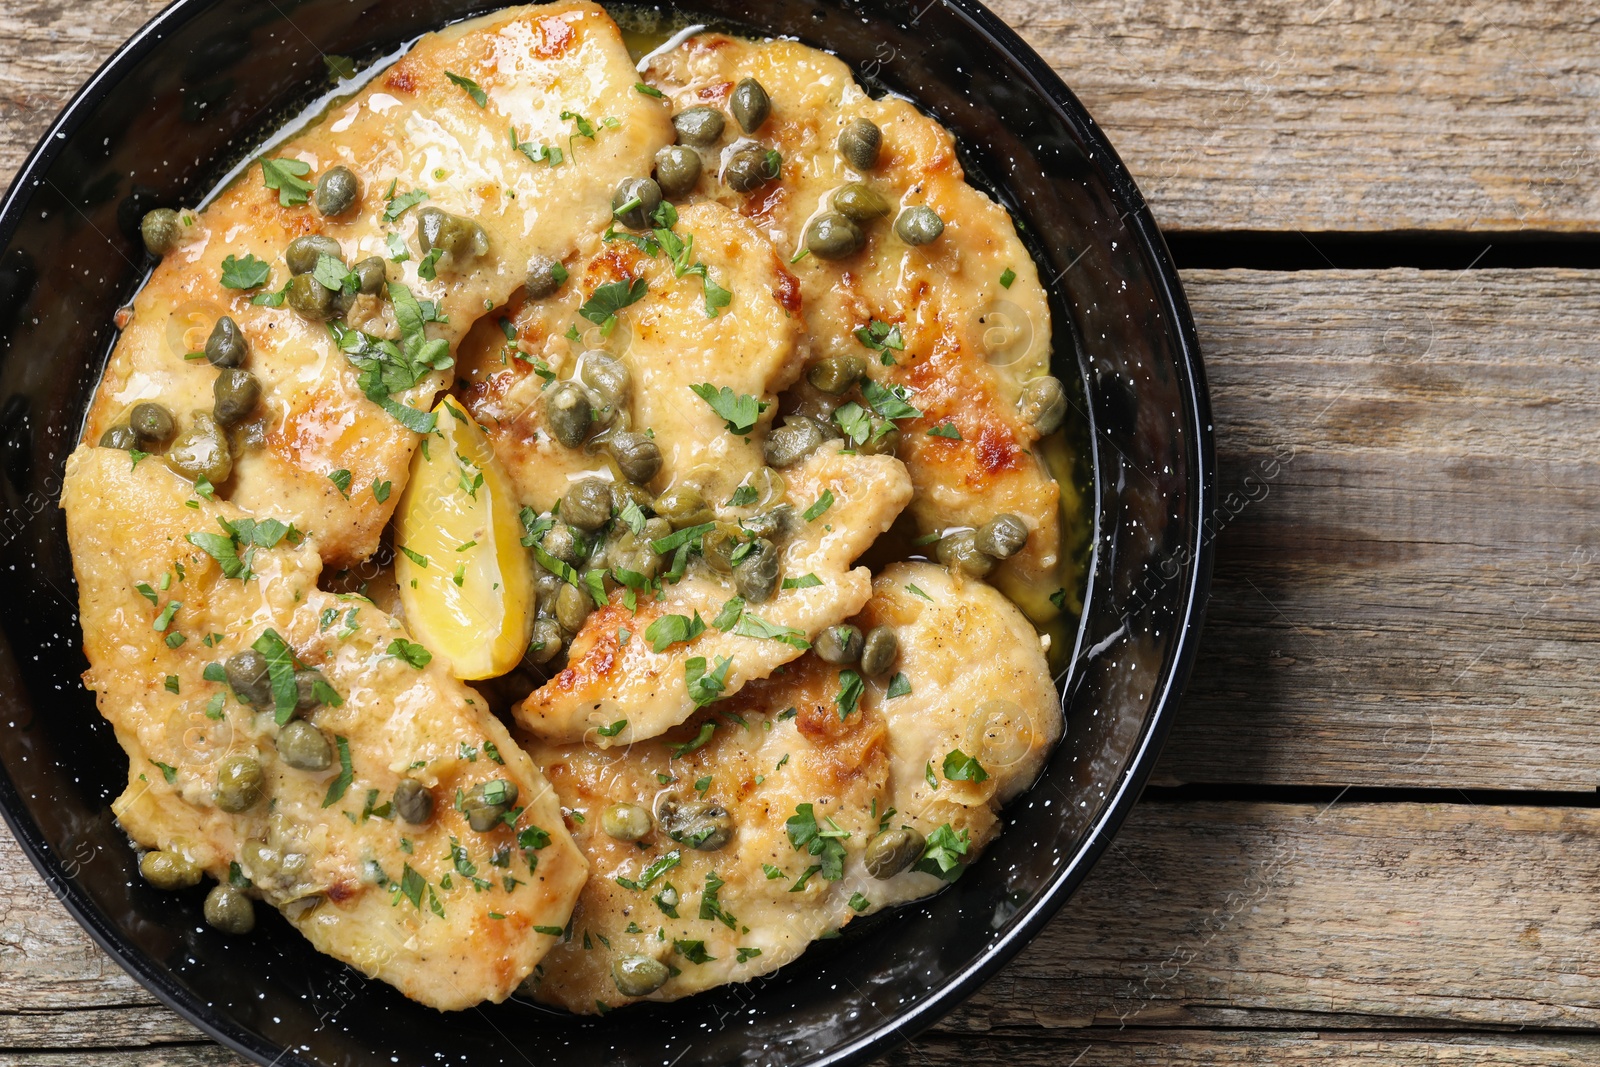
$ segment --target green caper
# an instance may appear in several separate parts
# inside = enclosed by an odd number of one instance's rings
[[[379,256],[371,256],[357,262],[352,269],[358,279],[358,292],[368,295],[381,295],[385,292],[387,277],[387,269],[384,259]]]
[[[223,316],[217,320],[204,346],[205,357],[211,365],[222,368],[235,367],[242,364],[247,354],[246,342],[238,325],[231,317]]]
[[[937,213],[925,205],[915,205],[904,210],[895,221],[894,228],[895,232],[905,243],[915,246],[925,245],[937,239],[943,233],[944,223]]]
[[[785,503],[754,514],[742,520],[741,524],[749,533],[775,543],[786,538],[795,526],[795,517],[793,507]]]
[[[555,600],[563,581],[559,576],[544,570],[536,561],[534,565],[536,576],[534,584],[537,601],[537,611],[539,615],[553,617]]]
[[[813,254],[822,259],[835,260],[847,257],[860,250],[866,239],[859,226],[844,215],[836,212],[826,212],[811,220],[805,231],[805,247]]]
[[[862,673],[870,677],[878,677],[887,673],[893,665],[898,655],[898,640],[893,630],[889,627],[880,625],[869,630],[864,637],[860,653],[860,662]]]
[[[838,151],[852,167],[859,171],[868,171],[876,165],[882,142],[882,131],[876,124],[863,117],[857,117],[849,122],[840,133],[837,142]]]
[[[703,164],[701,156],[692,148],[681,145],[670,145],[658,150],[655,159],[655,179],[664,196],[674,198],[686,196],[694,190],[702,174]]]
[[[142,443],[160,443],[170,438],[174,430],[174,424],[170,413],[163,405],[152,402],[141,402],[132,408],[129,418],[129,426]]]
[[[834,395],[842,394],[855,385],[866,374],[866,362],[861,356],[854,353],[844,353],[827,356],[812,365],[807,372],[807,379],[812,386],[824,392]]]
[[[762,85],[755,78],[744,78],[737,84],[730,98],[730,110],[743,131],[748,134],[753,133],[765,123],[771,112],[770,98]]]
[[[936,546],[936,555],[940,563],[974,577],[983,577],[992,570],[996,562],[994,558],[978,548],[974,531],[965,530],[949,534],[939,540]]]
[[[461,271],[477,259],[487,255],[490,247],[487,234],[478,223],[443,211],[437,208],[423,208],[418,213],[418,238],[422,252],[426,255],[437,248],[442,252],[437,264],[446,269]]]
[[[290,281],[287,294],[287,301],[292,308],[306,318],[320,321],[335,317],[335,306],[334,293],[309,273],[295,275]]]
[[[773,429],[767,435],[763,448],[764,460],[767,465],[780,469],[794,465],[811,455],[823,443],[824,435],[818,423],[806,416],[785,416],[784,425]]]
[[[873,416],[869,419],[869,430],[866,439],[857,446],[857,451],[866,455],[895,455],[901,439],[901,432],[896,424],[891,420]]]
[[[516,784],[500,779],[477,785],[467,792],[462,802],[462,807],[473,830],[482,833],[487,833],[503,823],[503,816],[516,802],[519,790]]]
[[[596,351],[585,354],[579,366],[579,378],[588,388],[596,404],[595,421],[610,423],[628,405],[631,392],[631,374],[623,363],[608,354]]]
[[[663,460],[659,446],[646,434],[627,431],[613,433],[608,443],[611,453],[623,475],[631,482],[642,485],[652,480],[660,470]]]
[[[701,542],[703,558],[712,569],[724,574],[730,574],[734,571],[733,554],[746,540],[740,527],[734,524],[718,521],[712,530],[703,535]]]
[[[925,837],[914,828],[902,827],[881,832],[871,839],[864,850],[864,862],[869,874],[875,879],[886,880],[893,877],[920,859],[926,847]]]
[[[838,665],[846,665],[856,662],[860,657],[863,646],[862,632],[855,625],[841,624],[824,628],[818,635],[813,644],[813,649],[821,660]]]
[[[294,672],[297,696],[296,710],[301,713],[309,712],[319,706],[322,702],[316,691],[318,682],[327,683],[319,670],[308,668],[301,668]]]
[[[671,971],[665,964],[651,957],[637,954],[618,956],[612,963],[612,976],[618,992],[627,997],[644,997],[662,987],[670,976]]]
[[[239,700],[263,708],[272,706],[274,702],[268,664],[264,655],[252,649],[245,649],[229,657],[224,666],[224,672],[228,683]]]
[[[224,933],[236,935],[248,934],[255,926],[255,915],[252,901],[244,892],[224,883],[219,883],[210,890],[204,901],[203,914],[208,924]]]
[[[1040,435],[1052,433],[1060,427],[1066,415],[1067,401],[1065,388],[1059,379],[1048,375],[1031,380],[1024,386],[1019,401],[1019,411],[1022,418],[1033,426]]]
[[[569,584],[564,584],[558,593],[556,599],[556,619],[568,634],[578,634],[593,608],[593,601],[588,593]]]
[[[647,519],[641,536],[642,541],[649,542],[658,541],[670,535],[673,531],[672,524],[668,520],[657,515]]]
[[[562,637],[558,622],[549,616],[541,616],[535,620],[527,654],[527,658],[536,664],[541,665],[551,662],[562,650]]]
[[[852,182],[840,188],[833,196],[832,205],[834,210],[857,223],[867,222],[886,216],[890,209],[888,202],[872,188],[864,183]]]
[[[565,381],[557,383],[544,392],[546,422],[553,436],[566,447],[575,448],[581,445],[588,435],[593,421],[593,410],[587,394],[574,382]]]
[[[751,542],[751,549],[734,566],[735,585],[740,596],[750,603],[759,604],[771,598],[777,588],[780,569],[780,556],[774,544],[763,537]]]
[[[182,223],[179,215],[175,210],[162,208],[150,211],[143,216],[140,226],[140,232],[144,245],[151,254],[163,257],[177,247],[182,237]]]
[[[291,275],[309,274],[314,270],[321,256],[325,255],[342,262],[343,258],[342,248],[336,240],[321,234],[308,234],[295,239],[286,247],[285,259]]]
[[[401,779],[395,789],[392,802],[394,812],[407,823],[413,825],[423,825],[431,819],[434,809],[434,799],[432,794],[424,784],[415,778],[406,777]]]
[[[258,378],[248,370],[238,367],[221,369],[213,384],[214,401],[213,416],[221,426],[231,426],[243,420],[254,410],[260,398],[261,386]]]
[[[702,800],[684,802],[674,793],[667,793],[658,801],[656,813],[657,824],[673,839],[698,851],[718,851],[732,839],[733,823],[728,812],[719,804]]]
[[[700,492],[693,486],[685,484],[669,488],[656,499],[655,508],[657,515],[669,521],[675,529],[682,529],[714,521],[714,513]]]
[[[253,806],[260,800],[263,791],[264,777],[260,763],[251,756],[235,755],[225,758],[219,767],[215,798],[218,807],[229,813],[239,813]]]
[[[314,202],[317,209],[324,216],[331,217],[343,214],[355,204],[359,196],[359,183],[354,173],[344,166],[336,165],[325,172],[319,179],[314,192]]]
[[[528,298],[543,299],[554,294],[569,275],[560,261],[548,256],[536,254],[529,259],[524,282]]]
[[[191,887],[199,883],[202,873],[199,866],[181,853],[174,851],[158,851],[146,852],[140,859],[139,868],[143,878],[157,888],[170,891]]]
[[[609,483],[612,497],[612,505],[615,511],[619,513],[631,503],[635,505],[642,511],[647,512],[654,509],[654,497],[647,489],[630,481],[617,480]]]
[[[721,112],[708,106],[699,106],[687,109],[674,116],[672,121],[679,141],[685,144],[703,147],[712,145],[721,137],[726,123]]]
[[[328,769],[332,761],[332,748],[323,732],[304,720],[295,719],[286,724],[281,730],[277,739],[277,748],[280,758],[290,767],[301,770],[320,771]]]
[[[612,201],[613,212],[618,221],[631,228],[642,230],[653,226],[651,215],[659,208],[662,198],[662,189],[653,179],[635,177],[623,179],[614,190]]]
[[[781,156],[775,151],[756,145],[746,145],[731,154],[724,165],[722,179],[729,188],[739,193],[748,193],[777,178],[781,168]]]
[[[136,449],[141,442],[138,436],[131,427],[125,424],[120,424],[108,428],[102,435],[99,442],[100,447],[114,448],[129,451]]]
[[[570,484],[562,499],[560,513],[564,522],[585,532],[592,533],[598,530],[611,518],[612,498],[610,483],[598,478],[584,478]]]
[[[412,777],[402,777],[395,787],[394,807],[396,815],[413,825],[422,825],[434,816],[434,793],[430,793],[426,786]]]
[[[980,527],[975,536],[976,548],[997,560],[1008,559],[1022,549],[1029,537],[1029,529],[1021,518],[1013,514],[1001,513]]]
[[[190,427],[179,434],[165,455],[165,461],[170,468],[191,481],[204,477],[214,485],[219,485],[227,480],[231,473],[233,457],[225,434],[209,413],[198,412],[194,414]]]
[[[585,553],[584,544],[580,535],[571,527],[559,521],[544,534],[541,545],[548,554],[570,565],[576,566]]]
[[[602,814],[601,826],[604,833],[615,839],[630,842],[639,840],[648,835],[654,826],[649,813],[644,807],[630,803],[614,803],[605,808]]]

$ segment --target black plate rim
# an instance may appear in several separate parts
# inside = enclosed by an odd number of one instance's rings
[[[1187,533],[1192,562],[1181,623],[1162,691],[1152,702],[1135,755],[1089,831],[1089,843],[1059,870],[1052,882],[1005,935],[971,961],[938,991],[848,1043],[814,1060],[816,1067],[848,1067],[866,1062],[914,1038],[970,996],[1027,945],[1068,900],[1100,858],[1142,792],[1170,729],[1171,718],[1194,665],[1213,567],[1213,545],[1197,519]],[[1215,493],[1215,455],[1211,411],[1196,329],[1171,253],[1131,175],[1086,108],[1053,69],[1015,31],[977,0],[936,0],[963,18],[1025,72],[1031,89],[1058,110],[1093,152],[1117,199],[1128,206],[1123,217],[1155,265],[1154,278],[1171,322],[1176,323],[1186,395],[1182,413],[1196,446],[1192,479],[1196,517],[1207,514]],[[22,811],[20,796],[8,774],[0,768],[0,816],[50,890],[98,946],[166,1006],[229,1049],[265,1065],[315,1067],[289,1051],[261,1041],[226,1015],[213,1013],[135,951],[128,951],[97,909],[60,870],[38,825]],[[9,243],[20,223],[23,192],[36,184],[81,123],[80,113],[114,91],[123,77],[170,33],[200,12],[211,0],[175,0],[119,47],[71,98],[24,161],[0,206],[0,247]],[[1100,534],[1103,517],[1096,502],[1095,531]]]

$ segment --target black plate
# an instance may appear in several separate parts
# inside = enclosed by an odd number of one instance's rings
[[[420,1007],[313,950],[268,908],[256,935],[232,940],[202,928],[198,890],[172,896],[146,887],[107,806],[125,781],[126,759],[78,678],[84,668],[71,566],[57,502],[63,466],[113,337],[112,316],[147,274],[136,222],[147,208],[191,201],[326,77],[322,54],[376,57],[422,32],[493,7],[462,0],[277,0],[179,0],[120,50],[65,109],[20,173],[0,212],[0,596],[0,810],[42,876],[98,943],[166,1003],[232,1048],[265,1064],[319,1064],[839,1064],[864,1062],[931,1024],[992,975],[1029,940],[1081,882],[1140,792],[1192,661],[1212,557],[1202,521],[1213,505],[1211,424],[1194,330],[1173,264],[1134,184],[1088,114],[1044,62],[994,16],[972,0],[773,0],[761,28],[838,52],[871,86],[915,99],[956,134],[966,163],[1019,217],[1056,301],[1056,374],[1084,388],[1096,530],[1086,612],[1073,668],[1062,682],[1069,732],[1037,786],[1006,813],[1007,829],[981,861],[940,897],[852,929],[773,976],[666,1006],[639,1007],[603,1020],[566,1017],[518,1002],[448,1015]],[[730,0],[703,0],[696,13],[736,21],[749,16]]]

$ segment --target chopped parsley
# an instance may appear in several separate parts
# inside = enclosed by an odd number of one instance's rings
[[[390,495],[392,487],[392,483],[387,480],[380,481],[376,480],[371,484],[372,492],[374,497],[380,504],[386,502]]]
[[[840,690],[834,701],[837,706],[840,720],[844,720],[858,709],[860,699],[864,690],[863,679],[855,670],[845,669],[839,674]]]
[[[922,412],[917,408],[909,403],[911,392],[906,386],[897,384],[887,387],[871,379],[865,379],[861,385],[861,392],[871,408],[882,417],[889,419],[914,418],[921,416]]]
[[[892,678],[886,694],[886,699],[893,699],[907,695],[912,692],[912,685],[904,672],[897,672]]]
[[[681,859],[680,851],[674,850],[655,860],[645,867],[637,880],[631,880],[618,875],[615,880],[622,888],[637,890],[646,889],[669,870],[678,865]]]
[[[887,350],[903,351],[904,345],[899,326],[889,324],[873,319],[868,325],[856,330],[855,335],[860,343],[872,350],[883,353]]]
[[[579,309],[579,315],[591,322],[601,326],[603,332],[608,332],[614,327],[616,313],[642,299],[648,291],[647,282],[641,277],[629,283],[621,281],[607,283],[597,287]]]
[[[673,746],[672,759],[680,758],[702,747],[709,742],[716,729],[717,725],[714,721],[707,721],[702,724],[696,736],[688,742]]]
[[[759,496],[753,485],[743,484],[736,488],[731,497],[726,501],[724,506],[731,507],[743,507],[755,503]]]
[[[155,760],[149,760],[149,762],[160,770],[167,784],[175,784],[177,779],[177,771],[175,767]]]
[[[914,866],[914,870],[935,875],[948,882],[953,882],[960,876],[962,869],[962,858],[968,853],[969,833],[964,828],[958,836],[948,822],[944,823],[928,836],[923,856]]]
[[[437,312],[429,316],[405,284],[391,283],[388,288],[393,312],[402,337],[399,344],[351,329],[338,322],[329,322],[329,328],[338,346],[359,373],[358,384],[366,396],[413,432],[428,433],[435,429],[436,415],[396,402],[392,395],[412,387],[432,372],[447,369],[454,365],[447,342],[441,338],[428,339],[424,323],[437,320]]]
[[[616,721],[606,726],[596,727],[596,732],[599,736],[608,737],[615,737],[627,726],[628,720],[624,718]]]
[[[488,100],[486,93],[475,80],[445,70],[446,77],[455,85],[464,91],[480,109],[486,108]]]
[[[646,628],[644,636],[651,645],[653,653],[662,653],[673,644],[690,641],[704,632],[706,626],[696,611],[692,618],[674,614],[665,615],[657,619]]]
[[[951,781],[970,781],[976,783],[981,783],[989,778],[988,773],[984,770],[976,757],[966,755],[959,749],[955,749],[946,755],[943,764],[944,777]]]
[[[794,578],[785,578],[782,582],[782,590],[811,588],[822,585],[821,580],[813,573],[808,573]]]
[[[389,197],[383,217],[386,222],[395,222],[409,209],[430,198],[426,191],[418,189],[398,196],[394,196],[394,185],[392,181],[389,191]],[[395,246],[391,242],[390,247],[391,252],[395,251]]]
[[[718,699],[726,688],[726,678],[732,662],[731,657],[719,657],[716,666],[709,674],[706,670],[706,660],[702,657],[692,657],[685,662],[685,673],[689,696],[697,707],[704,706]]]
[[[353,781],[353,767],[347,738],[337,734],[335,739],[339,758],[340,772],[330,784],[320,807],[327,808],[342,799]],[[405,870],[410,871],[409,865]],[[414,898],[413,903],[418,903]]]
[[[963,440],[960,432],[951,422],[930,428],[926,432],[928,436],[939,437],[957,441]]]
[[[311,165],[301,160],[280,158],[272,159],[261,157],[259,161],[262,168],[265,187],[278,192],[280,206],[293,207],[306,204],[314,187],[305,179],[312,169]]]
[[[713,962],[716,958],[708,954],[703,940],[684,940],[674,939],[673,944],[675,949],[690,962],[698,965]]]
[[[1016,275],[1015,271],[1008,267],[1001,274],[999,280],[1000,285],[1004,288],[1009,289],[1016,279]]]
[[[295,657],[291,648],[274,629],[268,628],[253,643],[251,647],[265,658],[267,663],[269,684],[273,695],[275,720],[279,726],[286,724],[293,715],[298,701],[298,687],[294,677],[295,667]]]
[[[400,658],[414,668],[420,670],[427,666],[432,657],[430,652],[422,645],[402,638],[394,638],[386,649],[387,654]]]
[[[825,513],[836,500],[830,490],[826,490],[817,500],[803,512],[803,518],[808,522],[814,521]]]
[[[904,587],[907,591],[931,603],[933,602],[932,597],[913,583],[909,583]]]
[[[327,476],[347,501],[350,496],[351,472],[346,469],[340,469],[332,472]]]
[[[750,960],[763,954],[761,948],[741,946],[737,948],[737,962],[742,964]]]
[[[718,895],[721,888],[726,884],[713,870],[705,874],[705,884],[702,893],[698,917],[703,920],[718,920],[730,929],[737,928],[737,919],[722,907]]]
[[[851,836],[849,832],[841,829],[829,818],[825,819],[826,827],[818,824],[812,803],[804,803],[796,806],[796,814],[786,820],[785,829],[794,850],[804,849],[812,856],[821,860],[814,870],[808,870],[790,891],[800,891],[812,873],[820,872],[826,880],[837,881],[842,877],[845,852],[843,841]]]
[[[643,82],[639,82],[634,85],[635,90],[644,95],[660,99],[665,99],[665,94],[658,89]]]
[[[724,420],[727,430],[731,433],[742,436],[752,431],[759,417],[770,405],[749,395],[735,394],[731,388],[724,386],[719,389],[707,382],[688,386],[695,394],[709,405],[718,416]]]
[[[243,290],[258,288],[266,282],[270,275],[270,265],[248,253],[241,260],[230,254],[223,260],[220,281],[221,285],[228,288]]]

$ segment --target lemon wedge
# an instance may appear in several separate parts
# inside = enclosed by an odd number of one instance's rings
[[[464,680],[491,678],[507,673],[519,662],[529,644],[534,616],[533,575],[510,480],[496,459],[484,432],[461,406],[448,396],[435,407],[436,432],[427,435],[414,455],[407,486],[397,506],[395,522],[396,574],[408,629],[426,648],[448,659],[454,676]]]

